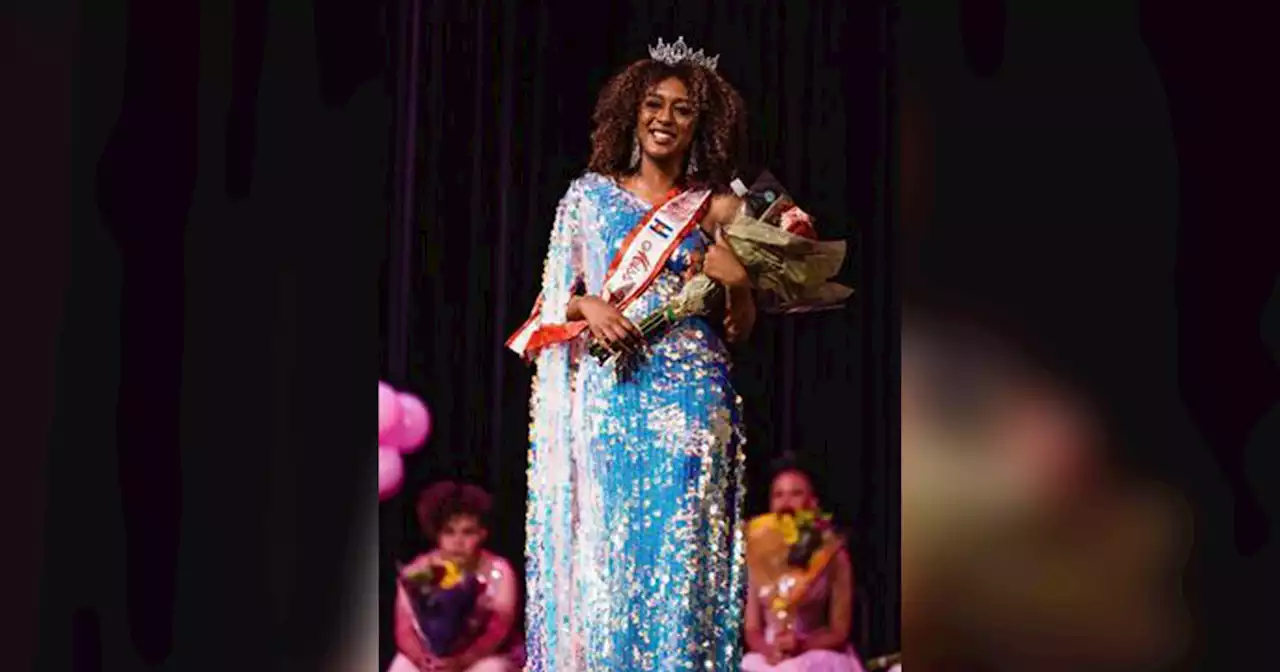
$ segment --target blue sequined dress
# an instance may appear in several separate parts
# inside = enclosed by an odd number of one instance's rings
[[[527,670],[538,672],[660,672],[684,670],[737,671],[741,658],[740,638],[744,597],[744,545],[740,523],[744,490],[740,403],[729,378],[730,356],[707,322],[692,318],[677,325],[654,343],[646,361],[626,381],[585,353],[585,336],[536,353],[530,443],[527,524]],[[575,283],[583,282],[588,293],[599,294],[608,266],[624,238],[652,207],[605,176],[589,173],[574,181],[559,205],[543,277],[541,323],[561,324]],[[654,311],[679,290],[692,255],[706,244],[698,233],[688,236],[653,285],[623,312],[633,322]]]

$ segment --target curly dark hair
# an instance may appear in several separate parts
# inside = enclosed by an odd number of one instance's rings
[[[811,490],[816,494],[818,490],[817,480],[813,472],[805,467],[795,453],[788,450],[769,464],[769,480],[771,484],[779,477],[789,473],[799,475],[807,481]]]
[[[433,544],[441,529],[453,518],[463,515],[475,517],[483,527],[488,528],[488,519],[492,506],[491,496],[481,488],[473,485],[444,481],[431,486],[420,493],[417,501],[416,510],[418,521],[422,531]]]
[[[630,159],[639,109],[646,94],[656,85],[667,78],[676,77],[688,88],[697,115],[692,151],[697,153],[697,172],[686,178],[724,189],[733,178],[746,140],[746,113],[744,101],[737,90],[715,71],[686,62],[672,65],[644,58],[630,65],[608,82],[599,96],[593,116],[592,149],[588,170],[605,175],[616,176],[631,173]]]

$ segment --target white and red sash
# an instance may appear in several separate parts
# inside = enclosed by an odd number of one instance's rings
[[[600,295],[621,311],[651,286],[681,242],[698,226],[707,209],[711,193],[707,188],[672,194],[666,201],[647,213],[625,238],[610,265]],[[574,339],[587,328],[587,323],[581,320],[564,324],[540,324],[543,299],[540,294],[530,317],[506,342],[507,347],[529,361],[542,347]]]

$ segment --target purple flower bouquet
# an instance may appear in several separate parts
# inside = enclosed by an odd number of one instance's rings
[[[471,635],[471,617],[484,586],[476,574],[465,574],[449,561],[433,561],[423,567],[401,572],[399,582],[408,597],[418,630],[429,650],[437,656],[445,657],[455,654]]]

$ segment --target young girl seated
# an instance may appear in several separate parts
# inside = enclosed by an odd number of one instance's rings
[[[416,558],[404,570],[407,575],[433,562],[451,562],[467,574],[474,574],[484,579],[483,590],[468,621],[471,625],[452,655],[442,658],[432,652],[422,636],[407,595],[402,588],[398,594],[395,613],[395,639],[399,652],[387,672],[514,672],[523,666],[523,636],[518,624],[518,578],[507,560],[483,549],[488,536],[487,519],[491,506],[490,496],[479,487],[443,482],[424,490],[419,497],[417,511],[420,526],[434,549]]]
[[[854,583],[852,566],[847,551],[841,548],[808,588],[788,622],[782,622],[760,597],[770,589],[756,576],[748,576],[748,597],[745,628],[749,652],[742,662],[742,672],[862,672],[863,668],[849,641],[851,626]],[[783,512],[818,511],[819,503],[810,477],[788,459],[776,466],[770,490],[770,511],[775,514]]]

